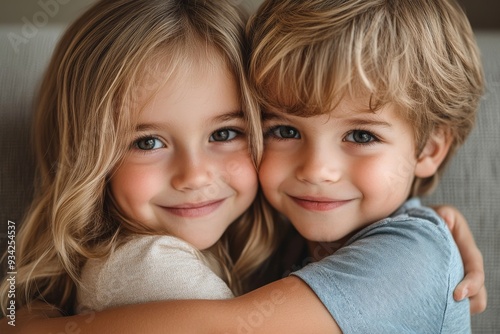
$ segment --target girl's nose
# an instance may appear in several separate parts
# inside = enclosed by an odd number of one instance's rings
[[[177,166],[171,180],[171,184],[174,189],[181,191],[190,191],[199,190],[210,186],[214,180],[214,174],[211,168],[210,159],[206,159],[200,153],[182,153],[177,158]]]

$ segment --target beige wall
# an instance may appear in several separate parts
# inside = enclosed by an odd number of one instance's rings
[[[48,24],[66,24],[74,19],[96,0],[1,0],[0,11],[0,24],[4,23],[11,24],[24,24],[26,20],[38,26],[44,26]],[[262,0],[229,0],[242,3],[251,10],[255,9]]]
[[[66,24],[74,19],[91,4],[96,0],[2,0],[0,15],[0,23],[17,24],[23,24],[28,21],[40,27],[49,24]]]
[[[471,23],[472,27],[476,29],[500,29],[500,0],[456,0],[463,5]]]
[[[86,8],[96,0],[0,0],[0,23],[24,24],[26,20],[39,26],[50,24],[65,24],[73,20]],[[457,0],[464,6],[474,28],[479,28],[500,29],[500,0]],[[262,0],[228,0],[241,2],[251,9],[255,9]]]

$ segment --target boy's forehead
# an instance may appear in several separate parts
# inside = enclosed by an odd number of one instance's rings
[[[271,105],[266,106],[263,109],[263,119],[274,119],[287,117],[287,115],[301,117],[305,118],[324,115],[327,116],[343,115],[348,116],[353,116],[361,114],[369,114],[376,115],[380,109],[389,108],[393,108],[394,106],[388,103],[375,108],[371,105],[372,101],[370,95],[364,96],[361,95],[353,96],[346,95],[332,106],[321,108],[316,108],[312,107],[308,110],[308,106],[304,106],[304,110],[298,110],[294,107],[290,107],[286,105],[279,106]]]

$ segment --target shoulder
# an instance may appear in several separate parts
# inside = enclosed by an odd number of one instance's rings
[[[393,249],[398,248],[420,250],[426,252],[435,252],[438,248],[442,256],[449,258],[454,250],[454,243],[450,232],[443,220],[433,209],[426,207],[420,205],[420,201],[414,198],[408,201],[392,215],[378,222],[374,223],[355,234],[346,244],[348,246],[355,244],[362,240],[366,243],[374,242]]]
[[[106,259],[90,259],[82,270],[82,284],[79,288],[78,295],[79,303],[95,310],[121,305],[158,300],[181,299],[214,299],[229,298],[233,296],[226,283],[209,268],[203,260],[203,255],[189,244],[176,238],[168,236],[137,236],[122,245]]]
[[[118,247],[110,254],[106,257],[101,259],[89,259],[84,267],[84,273],[90,271],[98,271],[102,274],[106,272],[111,273],[118,271],[122,271],[126,268],[135,268],[139,270],[146,270],[157,264],[163,267],[172,265],[176,262],[190,260],[196,262],[201,261],[199,251],[189,244],[177,238],[169,236],[134,236],[126,242]]]
[[[117,276],[126,277],[131,280],[134,272],[139,276],[143,275],[147,277],[162,272],[190,270],[204,270],[206,266],[201,252],[186,242],[177,238],[170,236],[135,236],[120,246],[106,258],[102,259],[90,259],[84,268],[84,271],[99,271],[100,280],[108,280],[109,276]]]
[[[186,242],[171,236],[145,236],[141,235],[132,237],[123,244],[119,246],[110,254],[104,258],[94,259],[88,259],[82,270],[81,277],[83,286],[87,288],[99,290],[106,289],[111,286],[124,285],[137,281],[155,279],[158,272],[168,272],[179,271],[178,264],[182,263],[184,267],[194,268],[202,268],[203,264],[198,255],[198,251]]]
[[[160,252],[164,251],[177,250],[189,253],[195,253],[198,251],[192,245],[176,237],[165,235],[143,235],[139,236],[134,236],[116,250],[116,254],[124,253],[133,254],[141,253]]]

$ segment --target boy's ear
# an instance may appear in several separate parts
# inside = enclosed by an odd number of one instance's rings
[[[435,174],[448,153],[452,141],[452,137],[449,131],[446,131],[442,129],[437,129],[430,135],[424,148],[418,157],[415,172],[415,177],[426,178]]]

